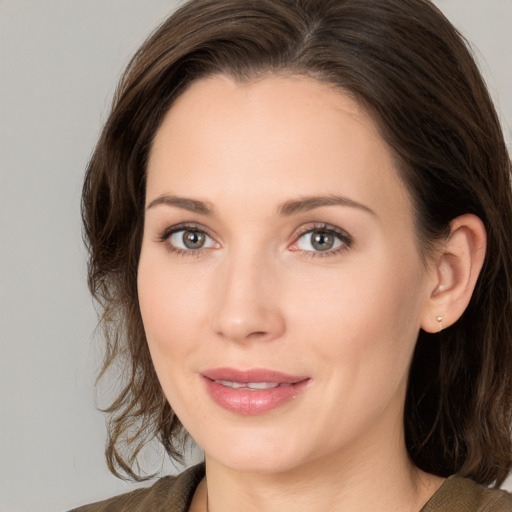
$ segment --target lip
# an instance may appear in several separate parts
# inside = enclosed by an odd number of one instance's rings
[[[216,404],[231,412],[248,416],[263,414],[279,407],[291,401],[306,389],[311,379],[306,376],[291,375],[272,370],[259,368],[247,370],[242,370],[230,368],[216,368],[203,371],[201,375],[209,395]],[[271,387],[264,389],[251,389],[243,385],[248,383],[268,383]],[[226,386],[226,381],[236,383],[237,388]]]

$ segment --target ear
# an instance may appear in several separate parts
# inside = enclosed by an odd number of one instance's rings
[[[450,224],[450,234],[437,253],[432,263],[431,278],[428,285],[430,295],[422,314],[421,323],[422,329],[427,332],[438,332],[456,322],[463,313],[469,303],[485,258],[486,246],[486,231],[482,222],[476,215],[467,214],[456,218]]]

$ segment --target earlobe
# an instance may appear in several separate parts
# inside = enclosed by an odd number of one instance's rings
[[[456,322],[463,313],[469,303],[485,258],[486,246],[486,231],[482,222],[476,215],[467,214],[456,218],[450,224],[450,234],[439,250],[434,260],[432,275],[429,285],[430,295],[427,300],[427,304],[423,312],[421,327],[425,332],[438,332]]]

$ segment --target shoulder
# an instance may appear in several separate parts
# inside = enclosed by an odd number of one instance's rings
[[[422,509],[420,512],[512,512],[512,494],[500,489],[491,489],[476,483],[469,479],[454,475],[448,478]]]
[[[196,487],[204,475],[204,465],[200,464],[187,469],[178,476],[167,476],[160,479],[151,487],[139,489],[99,502],[87,505],[74,509],[69,512],[145,512],[149,510],[153,512],[185,512],[188,508]]]

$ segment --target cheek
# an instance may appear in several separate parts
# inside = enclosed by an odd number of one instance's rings
[[[334,278],[318,279],[316,283],[303,281],[295,293],[295,306],[289,309],[290,323],[305,341],[312,340],[310,348],[319,359],[319,364],[336,372],[340,365],[354,378],[358,372],[382,376],[382,380],[399,372],[402,376],[407,370],[419,329],[423,298],[422,294],[423,286],[422,270],[409,255],[408,259],[396,257],[386,259],[383,255],[377,255],[369,261],[361,259],[357,265],[351,265]],[[371,385],[377,381],[372,378],[367,381]],[[308,293],[298,293],[306,289]]]
[[[205,310],[205,290],[201,285],[204,281],[200,275],[191,276],[189,272],[172,269],[163,256],[150,254],[146,255],[142,251],[138,272],[138,297],[145,331],[148,344],[157,373],[161,376],[165,372],[168,377],[175,374],[169,369],[180,366],[187,354],[193,351],[200,341],[199,331],[206,321]]]

